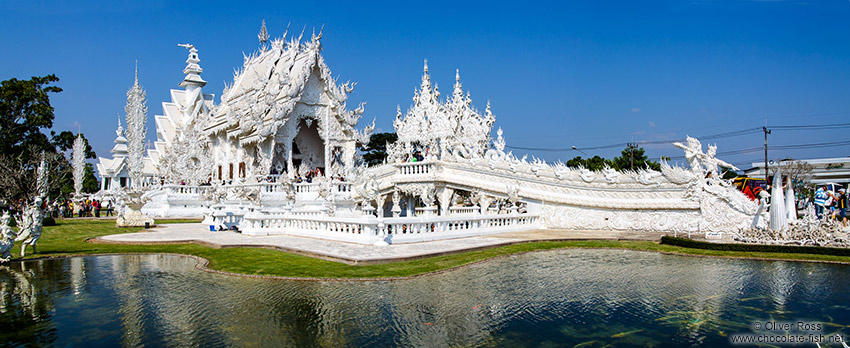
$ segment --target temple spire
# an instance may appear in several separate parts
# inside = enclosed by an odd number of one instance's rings
[[[420,91],[420,93],[430,95],[432,89],[431,85],[430,76],[428,72],[428,64],[427,59],[424,59],[424,64],[422,80]]]
[[[456,69],[456,81],[454,85],[453,97],[457,99],[458,103],[463,97],[462,85],[460,81],[459,69]]]
[[[136,60],[135,63],[135,80],[134,85],[138,85],[139,84],[138,73],[138,60]],[[119,127],[120,125],[120,118],[119,120]]]
[[[189,89],[195,89],[193,87],[202,87],[208,83],[199,76],[204,71],[199,65],[198,50],[191,44],[179,44],[177,45],[189,49],[189,54],[186,61],[187,65],[182,72],[187,75],[179,85],[180,86]]]
[[[269,39],[269,35],[266,26],[265,21],[263,18],[261,29],[258,35],[259,43],[260,41],[261,48],[265,48],[267,43]]]
[[[116,135],[118,136],[122,136],[123,134],[123,128],[121,122],[121,117],[119,113],[118,116],[118,126],[116,130]]]
[[[118,127],[116,130],[116,138],[114,141],[115,145],[110,152],[114,154],[113,158],[114,157],[126,157],[128,153],[127,140],[124,136],[123,131],[124,131],[121,122],[121,117],[119,113],[118,118]]]

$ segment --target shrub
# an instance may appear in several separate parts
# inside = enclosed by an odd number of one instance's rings
[[[49,216],[44,218],[43,217],[42,224],[44,226],[56,226],[56,222],[54,218]]]
[[[725,251],[755,252],[791,253],[841,256],[850,256],[850,249],[846,248],[838,248],[814,246],[773,245],[753,244],[739,244],[715,243],[675,237],[663,236],[661,239],[661,244],[677,246],[688,248]]]

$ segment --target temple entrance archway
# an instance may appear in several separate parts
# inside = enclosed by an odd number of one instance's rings
[[[303,168],[309,171],[319,168],[324,174],[325,170],[325,148],[323,139],[319,136],[318,123],[312,120],[302,119],[299,121],[297,134],[293,139],[291,143],[291,159],[293,167],[300,172]],[[300,173],[299,174],[304,175],[307,173]]]

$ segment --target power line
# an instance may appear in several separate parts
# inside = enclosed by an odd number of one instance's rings
[[[807,144],[800,144],[778,145],[771,146],[771,149],[776,150],[788,150],[805,149],[829,147],[850,145],[850,141],[838,141],[836,142],[813,143]],[[737,155],[762,151],[764,147],[753,147],[749,148],[719,152],[715,155],[722,156]],[[668,158],[672,159],[683,159],[686,157],[682,155],[680,156],[674,156]]]
[[[764,129],[761,127],[752,127],[738,130],[695,137],[701,140],[706,140],[719,139],[761,133]],[[787,125],[771,126],[770,129],[789,130],[813,130],[835,128],[850,128],[850,123],[840,123],[836,124],[798,125]],[[568,148],[542,148],[515,146],[507,145],[506,147],[511,149],[531,151],[558,152],[573,151],[572,147]],[[613,144],[585,147],[580,147],[584,150],[596,150],[614,148],[623,148],[627,147],[629,143],[615,143]],[[634,142],[640,145],[648,145],[669,144],[675,142],[682,141],[685,139],[680,138],[673,139],[650,141],[640,141]]]

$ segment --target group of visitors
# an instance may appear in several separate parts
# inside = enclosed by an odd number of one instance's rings
[[[423,151],[417,150],[414,151],[410,154],[405,154],[403,161],[404,162],[419,162],[423,161],[426,157],[428,157],[430,150],[430,148],[426,148],[425,151],[424,156],[422,152]]]
[[[296,177],[295,179],[296,183],[300,183],[304,182],[308,183],[312,183],[313,178],[316,177],[322,176],[322,171],[318,168],[311,170],[303,177],[302,177],[301,173],[296,172]]]
[[[72,200],[55,201],[47,208],[52,217],[58,217],[71,218],[75,216],[80,217],[91,217],[100,218],[102,209],[105,217],[114,216],[113,212],[114,208],[112,201],[107,201],[105,204],[103,201],[95,199],[85,199],[76,204]]]
[[[840,218],[844,227],[847,227],[847,216],[848,198],[845,188],[840,188],[836,194],[829,190],[825,184],[818,187],[815,193],[814,201],[815,211],[818,219],[822,219],[825,215],[834,219]]]
[[[43,203],[42,209],[47,217],[58,218],[89,217],[93,217],[97,218],[102,216],[109,217],[114,216],[114,203],[110,200],[105,202],[97,199],[86,199],[76,203],[70,199],[57,199],[52,201],[48,200]],[[22,198],[9,205],[8,209],[14,214],[23,212],[27,204]]]

